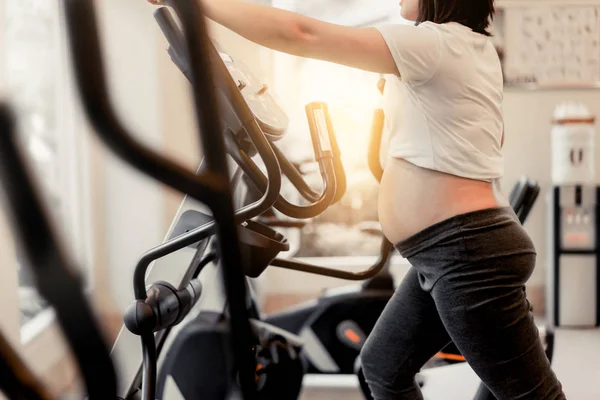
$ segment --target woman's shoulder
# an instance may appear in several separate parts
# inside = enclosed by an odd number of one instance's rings
[[[440,33],[454,36],[458,35],[475,36],[481,37],[482,35],[475,32],[470,28],[457,22],[435,23],[430,21],[426,21],[416,26],[421,28],[426,29]]]

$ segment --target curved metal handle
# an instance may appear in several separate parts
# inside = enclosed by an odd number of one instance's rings
[[[321,195],[310,187],[298,169],[282,152],[274,143],[273,149],[281,167],[282,172],[302,197],[311,202],[317,201]],[[333,164],[336,186],[335,195],[331,204],[338,202],[343,196],[346,190],[346,174],[341,160],[339,148],[335,136],[332,136],[333,160]]]
[[[384,237],[382,238],[380,254],[378,260],[370,267],[362,272],[354,273],[301,262],[296,261],[292,259],[276,259],[270,265],[277,267],[341,279],[357,281],[372,278],[385,268],[389,261],[394,248],[393,244]],[[379,109],[375,111],[373,121],[368,153],[369,167],[376,180],[381,181],[383,170],[380,159],[380,149],[382,140],[384,124],[384,111]]]
[[[385,117],[383,110],[377,109],[374,113],[368,151],[368,165],[371,172],[377,181],[380,182],[382,178],[384,170],[383,170],[380,156],[384,125]]]
[[[0,180],[5,188],[7,213],[13,228],[16,238],[20,243],[27,261],[25,265],[29,267],[34,277],[34,283],[38,291],[55,310],[57,318],[66,339],[72,349],[91,399],[109,399],[116,397],[116,381],[114,368],[105,342],[102,336],[100,327],[96,322],[86,297],[83,286],[70,261],[59,244],[55,231],[46,212],[23,157],[19,151],[12,114],[5,105],[0,105]]]
[[[330,130],[332,147],[334,166],[336,185],[336,193],[332,202],[334,204],[341,200],[344,195],[345,195],[347,187],[347,179],[344,166],[341,157],[341,152],[338,144],[336,135],[333,132],[333,125]]]
[[[333,164],[332,158],[323,161],[324,175],[323,173],[324,187],[322,194],[310,204],[301,206],[293,204],[280,195],[279,196],[273,207],[285,215],[297,219],[305,219],[312,218],[324,212],[331,203],[335,195],[335,176]],[[268,180],[260,169],[252,159],[243,151],[236,146],[232,141],[228,140],[227,142],[229,154],[261,192],[265,190]]]
[[[334,197],[332,203],[336,203],[341,200],[345,193],[347,188],[347,179],[341,156],[341,151],[339,147],[333,124],[329,115],[328,108],[326,103],[312,103],[307,106],[307,112],[316,104],[318,104],[326,110],[326,117],[327,131],[329,135],[329,138],[333,160],[334,167],[336,188]]]
[[[301,173],[298,169],[282,152],[275,144],[272,145],[273,149],[281,167],[282,172],[302,197],[311,202],[317,201],[321,195],[312,189],[304,179]]]
[[[340,157],[340,153],[329,116],[326,103],[311,103],[305,107],[315,154],[323,180],[323,191],[319,196],[308,186],[296,169],[274,144],[273,147],[283,169],[291,178],[294,185],[305,198],[309,200],[312,204],[302,206],[293,204],[280,195],[273,207],[285,215],[293,218],[302,219],[312,218],[321,214],[337,199],[344,195],[346,184],[346,179]],[[228,152],[245,173],[253,182],[260,191],[264,191],[268,181],[260,169],[247,154],[236,145],[234,139],[226,142],[228,146]],[[340,176],[341,184],[338,191],[337,180]]]

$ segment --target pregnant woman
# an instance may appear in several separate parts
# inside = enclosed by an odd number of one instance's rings
[[[535,267],[536,253],[532,242],[501,195],[494,190],[494,184],[503,174],[504,162],[501,150],[504,137],[502,108],[503,82],[500,61],[489,36],[488,27],[494,13],[494,0],[404,0],[401,4],[402,17],[416,24],[400,24],[369,28],[346,27],[321,21],[290,12],[237,0],[200,0],[209,18],[254,42],[272,49],[298,56],[312,58],[388,75],[384,99],[386,126],[391,135],[388,160],[380,189],[379,218],[385,234],[412,266],[378,321],[361,354],[365,377],[375,400],[423,399],[414,376],[428,360],[452,340],[473,369],[498,399],[565,399],[564,394],[545,354],[524,288]],[[378,1],[363,0],[375,8]],[[154,4],[163,4],[162,0],[148,0]]]

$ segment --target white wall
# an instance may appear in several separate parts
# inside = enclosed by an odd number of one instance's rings
[[[3,279],[0,279],[0,290],[3,294],[0,304],[0,331],[9,342],[15,347],[20,344],[20,335],[21,317],[19,307],[18,291],[14,289],[18,284],[17,266],[15,249],[9,224],[5,215],[4,210],[0,209],[0,262],[5,270],[2,275]]]
[[[14,306],[18,304],[18,293],[14,288],[18,283],[17,266],[16,261],[15,248],[10,231],[10,227],[3,209],[0,208],[0,264],[5,270],[0,281],[0,291],[3,293],[0,305],[0,332],[15,346],[20,340],[20,312],[18,308]],[[4,97],[6,93],[6,82],[4,78],[5,67],[6,63],[4,51],[0,51],[0,96]],[[0,21],[4,21],[5,15],[4,0],[0,0]],[[0,29],[0,49],[4,49],[4,31]]]
[[[97,2],[101,15],[102,37],[105,57],[108,68],[111,95],[119,115],[138,139],[156,148],[162,148],[162,138],[157,56],[159,49],[155,37],[156,25],[151,14],[152,8],[142,1],[104,0]],[[111,291],[109,295],[119,310],[124,309],[133,298],[132,283],[133,270],[137,261],[144,252],[161,243],[165,230],[163,220],[164,200],[160,185],[134,171],[108,152],[103,151],[104,188],[103,209],[98,211],[104,214],[106,261],[110,267],[109,282]]]
[[[547,265],[546,252],[547,247],[546,238],[547,229],[551,229],[546,223],[547,195],[551,189],[550,175],[551,171],[550,133],[551,129],[551,120],[555,106],[565,100],[581,101],[589,107],[595,115],[600,116],[600,104],[598,100],[600,96],[600,90],[553,90],[531,91],[512,89],[506,89],[505,94],[504,109],[506,138],[504,152],[506,162],[505,177],[503,184],[503,190],[507,193],[522,174],[526,174],[540,183],[543,190],[525,225],[533,240],[538,252],[538,262],[536,270],[529,284],[544,284],[545,270]],[[600,179],[600,161],[597,156],[597,175]]]

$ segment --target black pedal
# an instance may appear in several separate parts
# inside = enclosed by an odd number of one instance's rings
[[[258,395],[259,400],[296,400],[300,396],[304,374],[306,370],[306,366],[301,355],[302,347],[300,339],[296,336],[257,320],[250,320],[258,339],[259,343],[256,347],[256,357],[257,361],[256,376]]]

